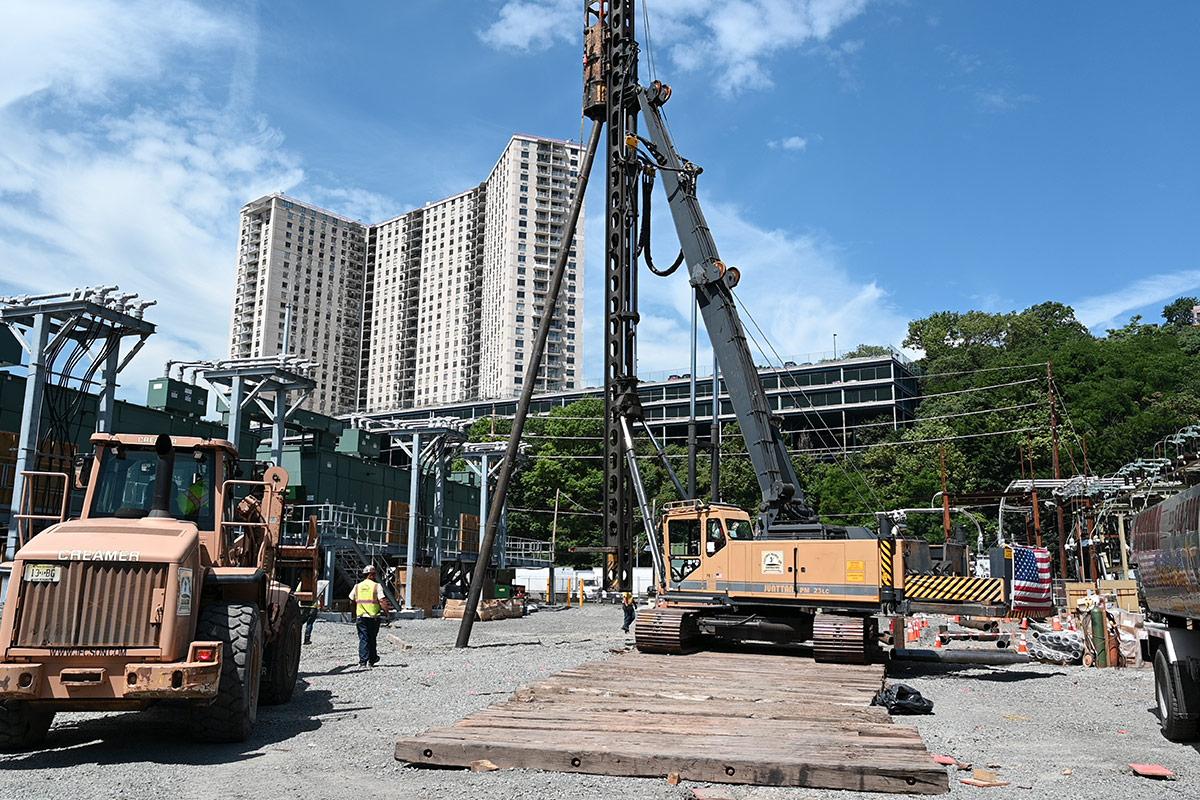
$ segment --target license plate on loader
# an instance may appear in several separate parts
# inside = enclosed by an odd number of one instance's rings
[[[61,580],[62,570],[61,565],[53,564],[31,564],[26,566],[23,572],[23,581],[30,582],[57,583]]]

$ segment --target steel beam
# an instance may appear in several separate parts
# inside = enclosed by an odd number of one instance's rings
[[[21,424],[18,438],[9,527],[5,549],[5,561],[12,561],[15,555],[18,536],[18,526],[13,515],[20,512],[25,480],[23,472],[37,468],[37,458],[42,406],[47,372],[53,366],[45,361],[49,330],[49,320],[46,313],[39,313],[32,318],[32,347],[23,403]]]
[[[416,561],[416,547],[418,527],[417,523],[420,497],[420,468],[421,436],[420,432],[413,432],[412,437],[412,445],[410,469],[410,493],[409,504],[408,537],[406,552],[406,560],[407,578],[405,582],[404,602],[406,610],[412,609],[414,575],[413,571]]]

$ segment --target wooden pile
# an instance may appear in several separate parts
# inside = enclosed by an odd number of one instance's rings
[[[519,768],[730,783],[930,794],[948,792],[947,772],[933,762],[915,728],[894,724],[884,709],[868,705],[883,682],[883,666],[830,665],[790,656],[737,653],[703,653],[686,656],[666,656],[630,653],[570,669],[518,690],[513,697],[449,726],[398,741],[396,759],[418,765],[467,767],[484,759],[501,768]]]

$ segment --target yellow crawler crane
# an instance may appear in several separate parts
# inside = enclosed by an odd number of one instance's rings
[[[657,575],[658,607],[641,615],[635,631],[639,650],[682,653],[711,637],[777,641],[812,640],[818,659],[864,662],[876,648],[876,616],[901,610],[904,553],[893,536],[879,536],[864,528],[824,525],[807,503],[769,397],[763,388],[733,294],[741,273],[723,262],[698,198],[697,185],[703,169],[679,155],[661,110],[673,95],[670,86],[656,80],[645,86],[638,79],[633,0],[589,0],[585,3],[584,114],[595,122],[585,164],[598,146],[600,125],[604,124],[606,159],[604,534],[607,553],[606,585],[623,590],[631,586],[633,493],[641,512]],[[704,504],[685,491],[642,415],[637,384],[638,264],[643,261],[650,272],[665,278],[686,265],[686,275],[728,393],[728,401],[712,397],[714,418],[733,409],[762,500],[753,512],[718,503]],[[684,501],[667,508],[659,526],[648,502],[640,476],[631,430],[642,426]],[[674,262],[656,267],[651,254],[653,185],[660,177],[680,247]],[[803,284],[803,274],[789,274],[778,279]],[[941,589],[931,589],[929,600],[942,597]],[[800,408],[807,400],[792,398]]]

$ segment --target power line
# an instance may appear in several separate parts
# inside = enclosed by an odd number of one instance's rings
[[[737,304],[741,306],[747,317],[769,347],[783,367],[783,360],[763,330],[749,310],[739,297],[731,291],[731,295]],[[863,484],[871,494],[875,505],[881,506],[882,502],[863,472],[850,459],[844,458],[858,475]],[[770,359],[763,350],[757,339],[750,335],[752,341],[769,363]],[[825,430],[829,432],[831,441],[836,445],[837,441],[836,435],[825,425]],[[714,415],[719,414],[719,397],[715,397],[714,402]],[[812,402],[801,389],[799,394],[815,409]],[[863,499],[857,485],[852,481],[855,491],[859,496],[859,500]],[[795,403],[797,399],[795,393],[788,389],[788,394]],[[800,389],[794,376],[789,373],[795,388]],[[839,462],[839,466],[847,477],[851,477],[849,473]],[[846,453],[846,443],[843,439],[841,451]],[[811,420],[807,412],[803,412],[806,419]],[[818,412],[817,419],[823,423]]]
[[[863,445],[852,445],[845,448],[838,447],[828,448],[805,448],[788,450],[790,455],[802,455],[819,453],[834,454],[845,451],[858,451],[884,447],[907,446],[981,438],[1043,430],[1047,425],[1041,424],[997,431],[989,431],[940,437],[872,443]],[[603,455],[583,455],[567,454],[545,455],[540,454],[527,457],[531,460],[587,460],[602,459]],[[749,457],[747,451],[722,451],[721,456]],[[657,455],[648,454],[635,456],[643,460],[660,461]],[[668,454],[669,457],[683,458],[683,454]]]
[[[947,371],[935,373],[925,373],[915,374],[913,377],[920,379],[925,379],[933,377],[956,376],[956,375],[973,374],[988,372],[1029,368],[1037,367],[1041,368],[1046,366],[1047,362],[1002,366],[979,368],[967,370],[951,371]]]
[[[930,393],[908,397],[904,399],[926,399],[935,397],[955,395],[1008,387],[1032,383],[1039,383],[1042,379],[1039,377],[979,387],[970,387],[962,389]]]
[[[932,416],[902,421],[906,424],[922,422],[937,421],[1037,407],[1041,406],[1040,402],[1026,403]],[[548,434],[523,434],[523,438],[569,441],[603,441],[604,436],[560,436]],[[855,430],[869,428],[892,426],[897,423],[889,420],[841,426],[841,430]],[[667,435],[658,437],[660,441],[687,441],[687,437],[682,435],[671,436]],[[646,420],[650,424],[661,423],[663,420]],[[797,433],[806,433],[806,430],[790,432]]]

